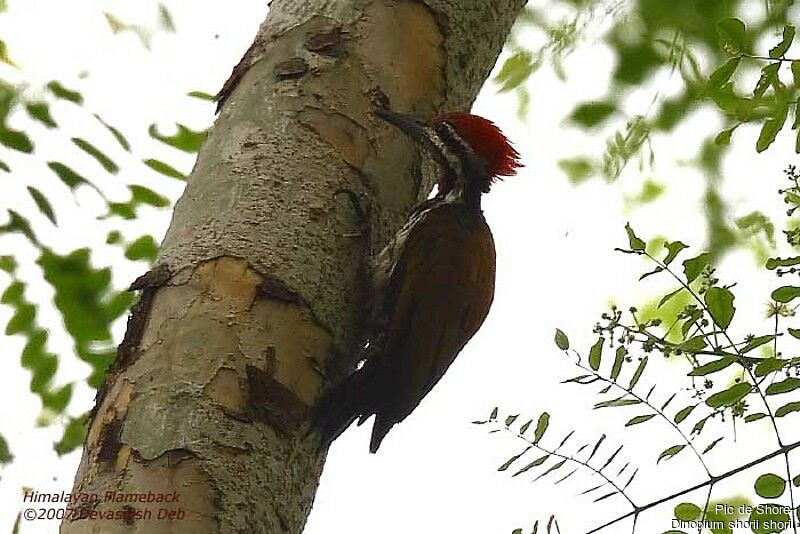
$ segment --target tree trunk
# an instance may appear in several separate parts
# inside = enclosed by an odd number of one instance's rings
[[[327,380],[349,366],[363,312],[363,261],[369,245],[350,192],[371,204],[372,241],[379,245],[401,224],[405,215],[430,190],[431,174],[410,142],[371,114],[375,99],[387,97],[391,108],[428,119],[443,110],[468,109],[493,66],[523,0],[393,0],[273,0],[268,18],[221,93],[221,113],[198,158],[183,196],[178,202],[155,267],[131,286],[141,291],[116,359],[98,396],[73,491],[75,510],[62,524],[62,532],[300,533],[309,513],[323,464],[313,435],[305,437],[309,410]]]

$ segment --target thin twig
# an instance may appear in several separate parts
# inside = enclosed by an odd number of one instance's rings
[[[628,501],[632,508],[637,509],[636,505],[623,489],[618,486],[615,482],[600,470],[592,466],[587,462],[578,459],[573,456],[569,456],[556,452],[556,450],[550,450],[543,447],[537,443],[512,430],[508,427],[504,427],[506,431],[535,448],[549,455],[555,456],[562,459],[573,462],[587,469],[600,476]]]
[[[646,399],[637,394],[632,390],[626,388],[611,380],[604,377],[592,369],[586,367],[579,361],[575,364],[580,368],[591,373],[604,382],[614,385],[632,396],[644,404],[649,407],[668,423],[681,437],[694,453],[710,479],[712,475],[701,455],[695,447],[693,442],[688,438],[682,430],[673,420],[668,417],[660,410],[654,406]]]
[[[800,447],[800,441],[782,446],[774,451],[752,461],[730,470],[720,475],[712,477],[711,479],[682,490],[639,507],[631,511],[587,532],[586,534],[594,534],[610,526],[649,509],[696,490],[712,485],[783,454],[787,456],[793,450]]]

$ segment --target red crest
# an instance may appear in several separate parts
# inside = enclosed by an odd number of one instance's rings
[[[438,120],[448,122],[456,131],[463,140],[467,142],[477,155],[481,157],[486,164],[490,183],[502,176],[511,176],[516,174],[516,169],[521,167],[519,160],[519,154],[508,139],[498,127],[491,121],[482,117],[463,112],[453,112],[442,115]]]

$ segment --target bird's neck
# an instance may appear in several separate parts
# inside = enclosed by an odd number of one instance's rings
[[[471,179],[468,177],[460,177],[452,181],[452,186],[448,189],[440,193],[446,203],[460,204],[472,209],[479,211],[481,210],[481,199],[482,193],[480,180]]]

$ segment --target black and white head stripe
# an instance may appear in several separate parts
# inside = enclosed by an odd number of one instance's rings
[[[445,120],[437,124],[436,129],[441,139],[443,155],[457,178],[464,180],[469,175],[476,177],[486,175],[486,168],[482,161],[466,140],[458,133],[455,127]]]

